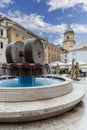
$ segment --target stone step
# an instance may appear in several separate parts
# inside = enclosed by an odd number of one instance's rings
[[[69,93],[63,96],[58,97],[44,100],[33,101],[25,102],[0,102],[0,122],[20,122],[31,121],[43,119],[54,116],[58,115],[67,111],[74,107],[75,105],[81,101],[85,93],[85,88],[80,85],[82,84],[74,84],[73,86],[73,90]]]

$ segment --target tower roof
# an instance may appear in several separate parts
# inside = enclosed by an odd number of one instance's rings
[[[74,32],[72,28],[71,28],[69,24],[66,29],[64,34],[71,33],[75,34],[74,33]]]

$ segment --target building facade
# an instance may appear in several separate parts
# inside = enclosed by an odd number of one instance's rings
[[[68,58],[68,62],[71,62],[73,58],[74,59],[76,60],[74,61],[78,61],[83,62],[87,64],[87,57],[86,59],[87,51],[87,43],[83,43],[79,44],[74,47],[69,51]]]
[[[10,19],[6,18],[8,17],[4,17],[0,19],[1,24],[2,24],[7,28],[7,32],[2,33],[5,35],[6,33],[6,37],[8,40],[8,44],[13,42],[16,41],[23,41],[21,42],[25,43],[27,39],[32,38],[38,38],[42,41],[44,48],[44,49],[45,55],[44,53],[45,61],[43,62],[48,63],[54,62],[56,61],[60,61],[61,59],[61,55],[60,57],[61,53],[61,49],[55,45],[54,44],[50,44],[46,38],[43,38],[38,35],[34,33],[29,30],[28,30],[22,26],[16,23]],[[5,50],[2,51],[5,52]]]
[[[61,48],[55,45],[50,43],[49,45],[48,43],[48,63],[51,63],[57,61],[61,61]]]
[[[44,49],[45,55],[44,53],[45,59],[45,63],[51,63],[57,61],[61,61],[61,47],[57,46],[52,43],[49,43],[47,39],[45,39],[43,46],[44,44]]]
[[[5,54],[5,50],[7,46],[8,42],[7,33],[7,29],[5,25],[1,23],[0,24],[0,58],[1,62],[6,62]]]
[[[70,53],[66,50],[62,48],[61,49],[61,62],[66,63],[68,62],[68,53]]]
[[[8,40],[8,43],[7,44],[11,43],[15,41],[15,42],[18,41],[23,41],[21,42],[25,43],[27,39],[32,38],[39,38],[43,43],[43,44],[47,41],[45,39],[37,35],[29,30],[28,30],[22,26],[16,23],[10,19],[6,18],[8,17],[4,17],[0,19],[0,23],[4,25],[7,29],[6,32],[2,33],[5,35],[5,33]],[[6,51],[2,49],[4,53]]]
[[[10,19],[6,18],[8,17],[3,17],[0,21],[0,22],[6,26],[7,27],[7,31],[8,43],[15,41],[19,41],[19,40],[25,43],[27,39],[32,38],[38,38],[42,40],[44,39],[38,35],[37,35],[29,30],[27,29],[15,22]]]

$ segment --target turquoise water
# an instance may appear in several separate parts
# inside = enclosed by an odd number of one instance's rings
[[[54,85],[58,84],[62,84],[60,83],[65,82],[63,80],[59,79],[45,78],[39,78],[41,77],[37,78],[39,77],[35,77],[35,79],[34,78],[31,80],[35,80],[33,81],[31,86],[31,83],[28,82],[28,83],[23,82],[25,83],[22,82],[20,83],[18,78],[8,79],[0,80],[0,87],[30,87],[39,86],[37,87],[42,86],[51,85],[56,84]],[[21,80],[22,80],[22,79],[21,78]],[[25,81],[26,81],[26,80],[25,79]]]

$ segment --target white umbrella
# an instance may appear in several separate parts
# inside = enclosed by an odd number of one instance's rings
[[[62,66],[60,65],[65,65],[65,63],[58,61],[54,62],[49,64],[52,66],[58,66],[56,65]]]
[[[72,62],[68,62],[68,63],[65,64],[67,65],[72,65]]]
[[[79,63],[79,65],[83,65],[87,63],[80,61],[75,61]],[[72,62],[68,62],[68,63],[65,64],[67,65],[72,65]]]

